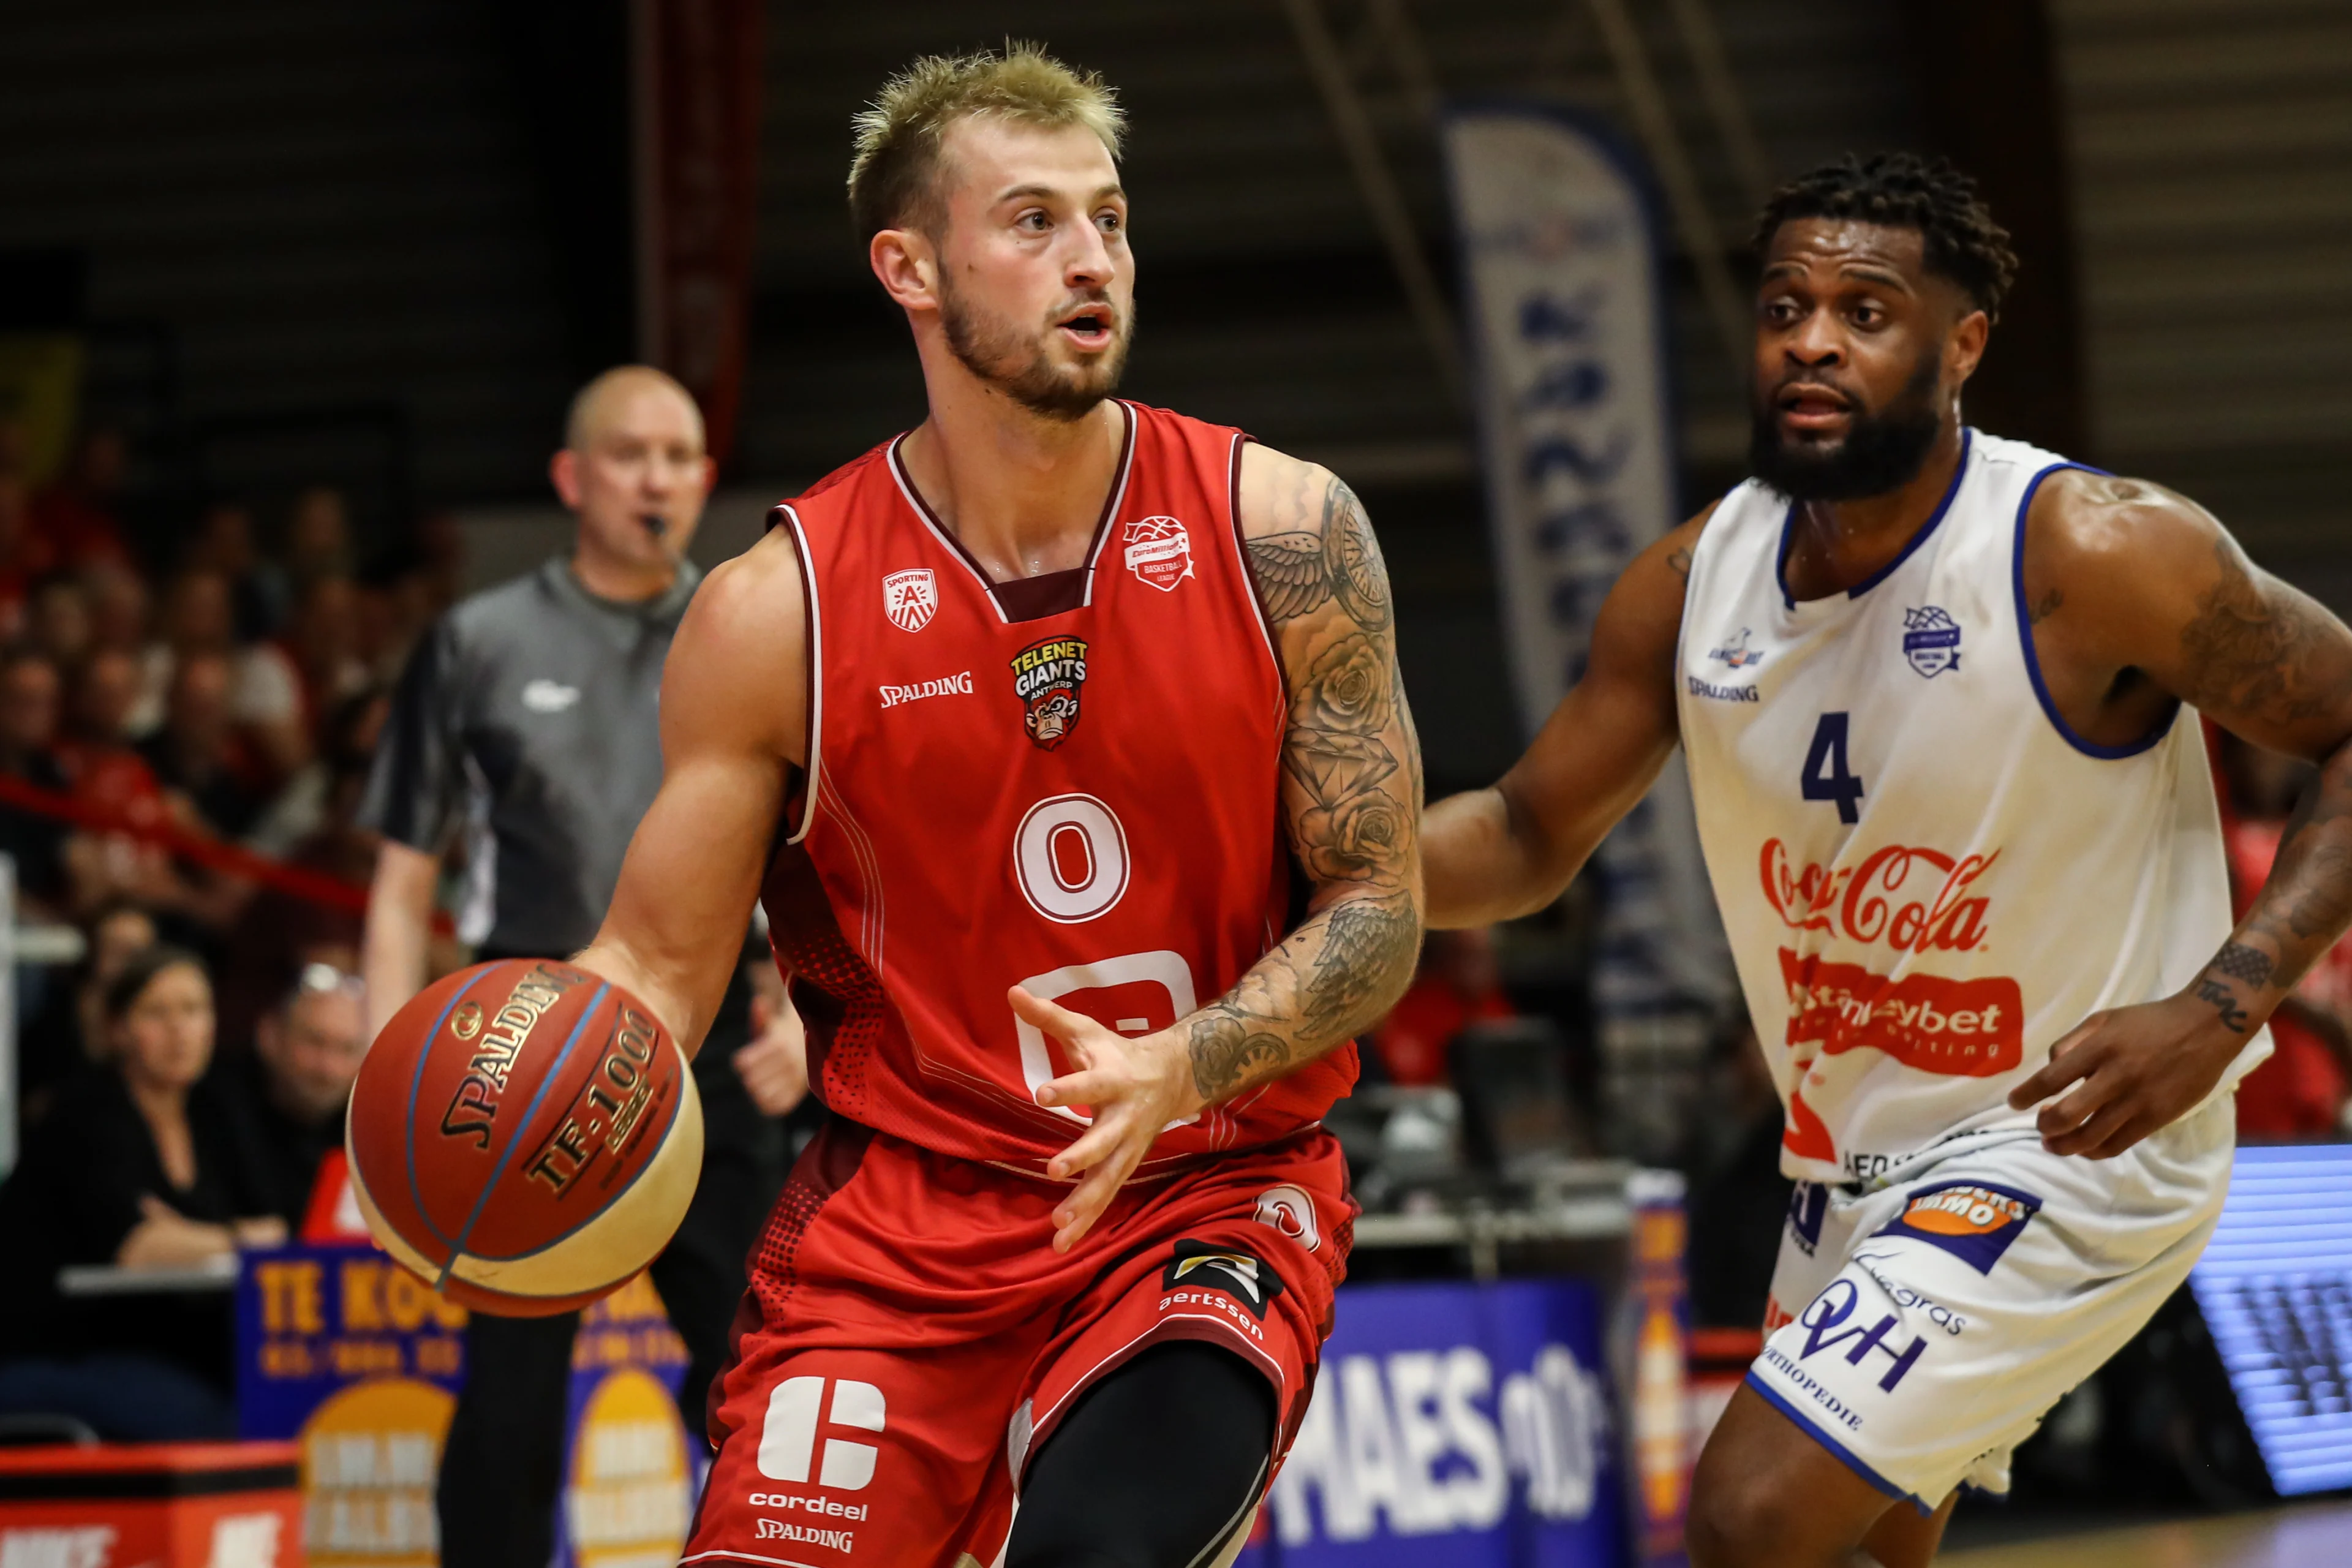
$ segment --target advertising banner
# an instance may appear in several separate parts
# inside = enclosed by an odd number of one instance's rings
[[[466,1314],[367,1243],[296,1246],[247,1254],[236,1289],[237,1393],[241,1435],[249,1438],[293,1438],[298,1445],[310,1568],[437,1568],[438,1542],[434,1494],[445,1437],[463,1378]],[[559,1504],[557,1568],[606,1568],[676,1561],[699,1479],[674,1398],[688,1358],[650,1282],[641,1277],[584,1311],[574,1343],[566,1432],[565,1489]]]
[[[1440,1561],[1454,1568],[1615,1568],[1624,1560],[1626,1486],[1604,1364],[1605,1308],[1599,1289],[1584,1279],[1541,1279],[1478,1285],[1454,1282],[1347,1288],[1341,1294],[1336,1331],[1326,1350],[1315,1394],[1255,1541],[1240,1562],[1256,1568],[1418,1568]]]
[[[1484,467],[1506,641],[1522,724],[1530,737],[1584,669],[1599,606],[1633,557],[1680,521],[1657,226],[1635,157],[1599,123],[1556,106],[1529,101],[1455,105],[1444,117],[1442,139],[1465,273]],[[1678,758],[1594,857],[1606,893],[1594,991],[1604,1018],[1717,1007],[1731,996],[1727,959],[1699,854],[1685,775]]]

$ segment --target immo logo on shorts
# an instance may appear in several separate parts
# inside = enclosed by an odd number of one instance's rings
[[[1861,1294],[1853,1281],[1841,1278],[1832,1281],[1801,1313],[1798,1321],[1807,1333],[1798,1360],[1809,1360],[1819,1352],[1853,1342],[1844,1357],[1850,1365],[1862,1366],[1864,1356],[1875,1352],[1892,1363],[1879,1381],[1881,1390],[1892,1393],[1928,1346],[1925,1337],[1914,1336],[1909,1346],[1899,1352],[1885,1342],[1900,1321],[1898,1314],[1887,1313],[1870,1328],[1843,1327],[1853,1315]]]
[[[808,1483],[819,1434],[819,1413],[829,1380],[818,1375],[786,1379],[771,1393],[757,1458],[760,1473],[771,1480]],[[875,1445],[830,1436],[825,1439],[816,1485],[852,1492],[866,1488],[874,1477],[878,1451]],[[832,1380],[832,1395],[826,1421],[832,1426],[876,1433],[885,1431],[886,1397],[876,1385],[853,1379]]]

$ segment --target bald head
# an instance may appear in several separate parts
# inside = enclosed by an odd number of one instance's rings
[[[692,397],[676,379],[651,366],[625,365],[604,372],[577,393],[568,414],[565,447],[554,455],[550,472],[558,493],[581,523],[573,568],[592,591],[609,598],[641,599],[666,590],[695,531],[713,477],[701,416]]]
[[[583,386],[575,395],[567,413],[564,441],[567,448],[578,454],[589,451],[602,436],[625,418],[625,411],[641,398],[673,399],[685,409],[698,451],[703,442],[703,425],[698,406],[685,387],[668,374],[651,366],[631,363],[608,369]]]

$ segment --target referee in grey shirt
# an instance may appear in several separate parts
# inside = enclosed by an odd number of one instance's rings
[[[457,931],[480,960],[567,953],[587,945],[608,906],[628,842],[662,781],[656,700],[665,656],[700,574],[684,557],[713,478],[698,410],[682,386],[655,369],[629,365],[604,374],[576,396],[551,478],[579,526],[572,552],[455,605],[421,644],[403,675],[361,816],[384,840],[369,900],[363,954],[370,1037],[422,985],[443,853],[462,837],[467,878]],[[748,985],[741,972],[694,1064],[707,1122],[705,1165],[692,1207],[651,1273],[691,1356],[680,1400],[690,1431],[700,1431],[705,1391],[727,1355],[729,1325],[745,1287],[744,1261],[783,1177],[782,1132],[767,1118],[790,1110],[806,1090],[794,1020],[787,1009],[754,1037]],[[537,1568],[551,1558],[576,1314],[514,1320],[477,1312],[468,1320],[466,1379],[445,1447],[437,1497],[443,1568]]]

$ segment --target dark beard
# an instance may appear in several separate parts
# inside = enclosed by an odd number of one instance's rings
[[[1058,422],[1075,422],[1087,416],[1118,388],[1133,333],[1134,312],[1132,302],[1121,317],[1119,333],[1109,350],[1091,367],[1070,372],[1052,364],[1037,342],[1026,341],[1009,324],[967,309],[951,287],[941,289],[941,321],[950,350],[976,378],[998,389],[1034,414]]]
[[[1753,409],[1748,460],[1752,475],[1794,502],[1853,500],[1891,492],[1916,478],[1941,428],[1937,390],[1941,355],[1932,351],[1923,354],[1917,370],[1886,408],[1874,412],[1854,407],[1845,438],[1823,450],[1783,442],[1778,426],[1776,407],[1769,396]]]

